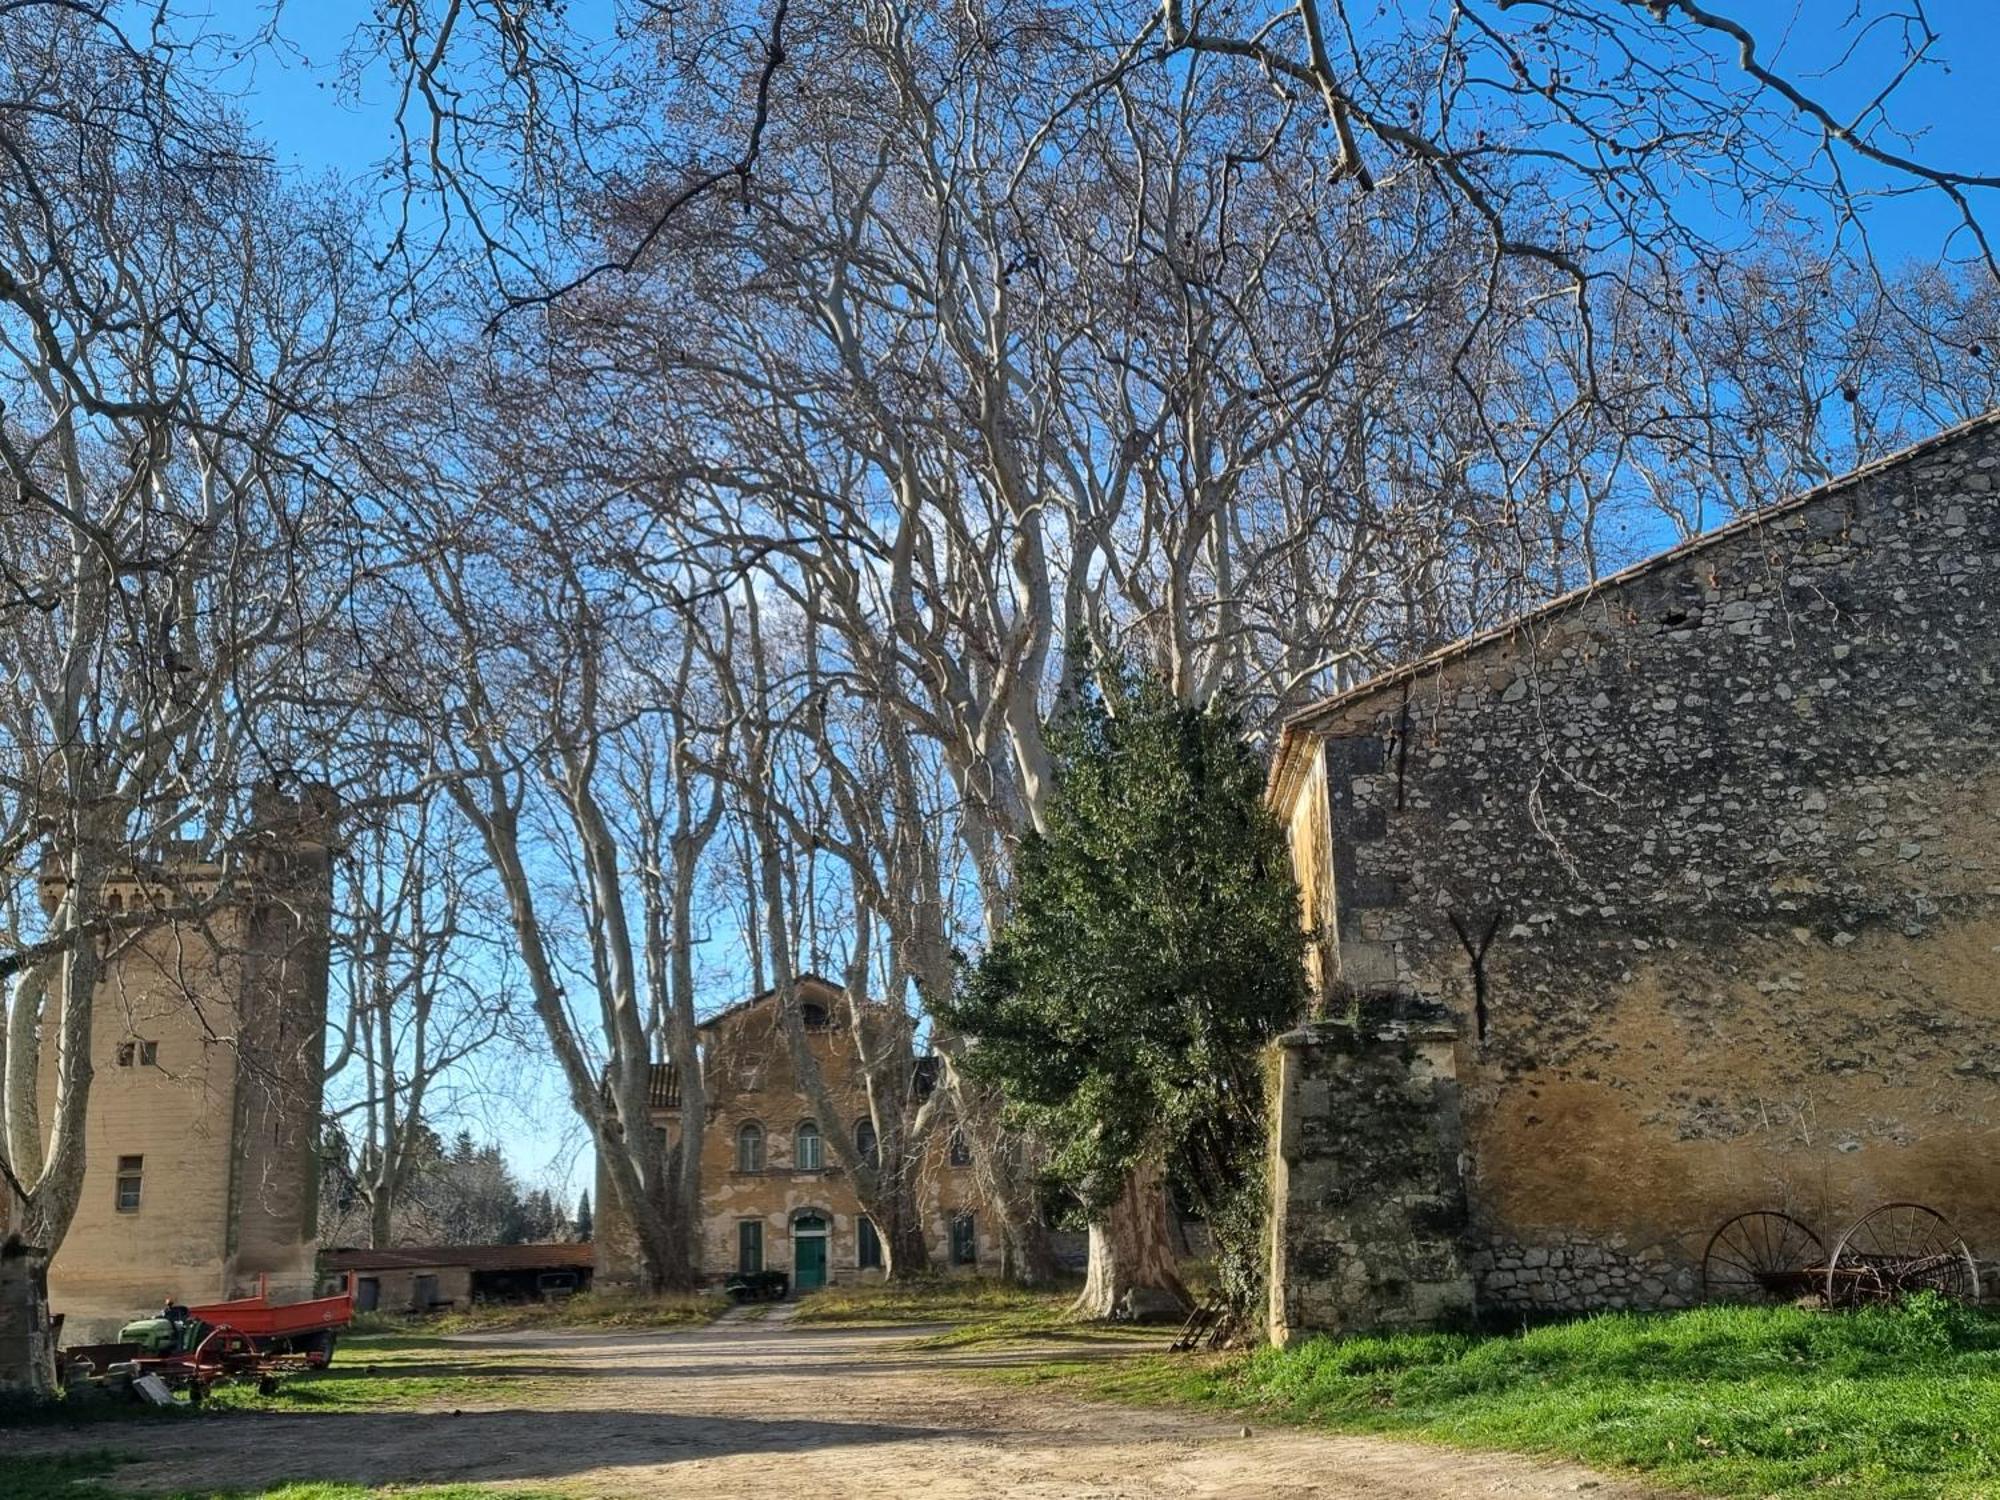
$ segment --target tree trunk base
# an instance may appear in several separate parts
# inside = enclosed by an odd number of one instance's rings
[[[55,1362],[55,1335],[50,1323],[46,1285],[48,1254],[12,1236],[0,1248],[0,1394],[45,1398],[59,1393]]]
[[[1142,1321],[1176,1319],[1192,1307],[1192,1299],[1180,1278],[1172,1240],[1162,1164],[1155,1157],[1142,1160],[1103,1216],[1089,1225],[1089,1255],[1086,1285],[1071,1310],[1079,1318],[1100,1320],[1124,1316]]]
[[[1061,1278],[1064,1269],[1057,1257],[1047,1227],[1034,1219],[1008,1226],[1014,1232],[1009,1235],[1007,1275],[1018,1284],[1030,1288],[1052,1286]]]

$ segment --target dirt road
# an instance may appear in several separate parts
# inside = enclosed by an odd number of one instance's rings
[[[1479,1496],[1619,1500],[1659,1494],[1573,1466],[1388,1441],[1259,1429],[1246,1439],[1238,1423],[1183,1413],[1127,1410],[962,1377],[971,1366],[1027,1359],[1018,1348],[912,1351],[909,1330],[829,1331],[747,1321],[676,1334],[488,1336],[468,1343],[503,1345],[552,1377],[504,1407],[452,1411],[223,1416],[178,1428],[148,1459],[118,1470],[119,1485],[160,1492],[193,1485],[256,1488],[298,1478],[383,1483],[505,1482],[593,1497],[727,1496],[750,1500],[1006,1497],[1319,1497],[1323,1500],[1419,1500]]]

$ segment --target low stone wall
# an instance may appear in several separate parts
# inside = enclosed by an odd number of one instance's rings
[[[1593,1241],[1579,1240],[1555,1245],[1492,1244],[1475,1246],[1465,1254],[1466,1265],[1477,1283],[1479,1309],[1561,1313],[1608,1309],[1689,1307],[1698,1300],[1699,1286],[1695,1271],[1656,1246],[1632,1252]]]

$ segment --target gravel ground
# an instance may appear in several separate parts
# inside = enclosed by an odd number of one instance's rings
[[[958,1377],[953,1372],[1037,1357],[1017,1346],[927,1352],[909,1348],[910,1330],[801,1329],[781,1320],[728,1321],[702,1330],[655,1334],[511,1334],[462,1338],[453,1344],[503,1347],[551,1377],[507,1405],[436,1411],[230,1415],[144,1435],[145,1458],[118,1471],[117,1484],[150,1493],[196,1486],[255,1489],[291,1480],[344,1480],[369,1484],[471,1482],[561,1489],[583,1497],[722,1496],[754,1500],[847,1497],[1222,1497],[1315,1496],[1335,1500],[1433,1500],[1477,1496],[1634,1500],[1662,1492],[1563,1463],[1370,1438],[1259,1429],[1246,1438],[1240,1424],[1197,1413],[1128,1409]],[[122,1447],[107,1428],[36,1443],[36,1447]],[[1109,1356],[1118,1346],[1086,1345]]]

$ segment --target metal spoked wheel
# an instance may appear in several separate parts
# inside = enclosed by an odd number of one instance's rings
[[[1710,1239],[1702,1261],[1703,1290],[1707,1301],[1747,1303],[1784,1303],[1809,1292],[1826,1257],[1823,1243],[1814,1231],[1788,1214],[1773,1209],[1741,1213],[1722,1224]]]
[[[1825,1297],[1829,1306],[1850,1307],[1866,1303],[1899,1301],[1927,1289],[1957,1301],[1975,1303],[1980,1295],[1977,1265],[1969,1247],[1943,1215],[1921,1203],[1897,1202],[1878,1206],[1848,1229],[1837,1244],[1826,1270]]]

